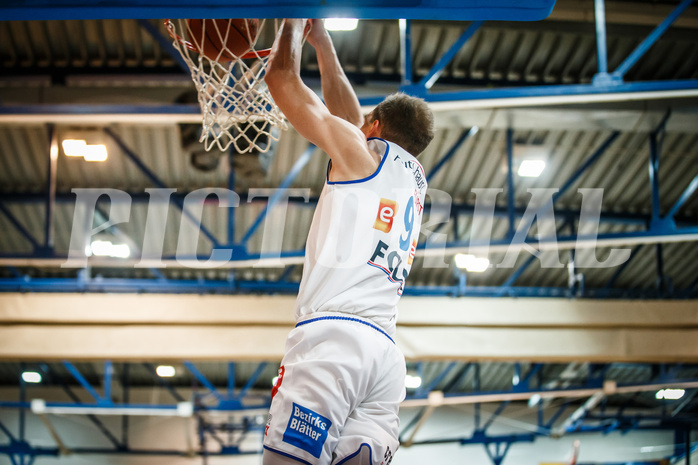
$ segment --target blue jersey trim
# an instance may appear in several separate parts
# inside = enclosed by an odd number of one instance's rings
[[[357,318],[334,316],[324,316],[303,321],[297,324],[296,327],[298,327],[314,322],[322,320],[348,321],[358,322],[371,328],[379,332],[389,339],[394,344],[394,340],[383,330],[367,322]]]
[[[327,169],[326,180],[327,184],[334,185],[340,185],[360,183],[368,181],[372,179],[379,174],[385,162],[388,157],[389,149],[389,144],[386,140],[379,138],[368,138],[367,141],[374,140],[378,140],[383,141],[386,145],[386,149],[384,153],[378,168],[374,173],[367,177],[362,179],[346,181],[341,181],[331,182],[329,179],[329,175],[331,163],[331,159],[328,163],[328,167]]]
[[[340,465],[344,464],[349,460],[359,454],[364,446],[368,447],[371,458],[372,463],[373,461],[373,454],[372,449],[370,445],[366,443],[362,443],[359,447],[356,452],[346,457],[336,464],[336,465]]]
[[[272,448],[265,445],[263,445],[263,448],[269,451],[283,456],[299,462],[305,465],[314,465],[309,462],[299,458],[292,455]]]

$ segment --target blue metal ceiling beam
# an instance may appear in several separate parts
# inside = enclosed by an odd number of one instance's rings
[[[103,386],[104,392],[103,396],[105,400],[110,401],[112,400],[111,392],[112,392],[113,365],[111,361],[107,360],[104,364],[104,379]]]
[[[643,421],[654,422],[661,422],[665,426],[675,427],[678,426],[684,426],[692,424],[698,424],[698,417],[688,414],[674,417],[666,414],[640,414],[642,413],[623,415],[619,416],[614,413],[609,413],[602,411],[601,412],[589,414],[586,418],[587,420],[596,421],[603,421],[620,418],[622,422],[629,423],[638,423]]]
[[[658,295],[661,297],[669,297],[672,292],[670,283],[670,279],[666,276],[664,268],[664,257],[663,248],[662,244],[656,244],[655,248],[656,252],[656,262],[657,280],[656,284]]]
[[[296,295],[300,284],[296,282],[252,281],[237,281],[233,287],[228,281],[169,280],[165,283],[152,279],[128,279],[106,278],[84,282],[74,278],[8,278],[0,280],[0,292],[37,292],[62,293],[89,292],[179,294],[205,294],[228,295],[259,293],[287,295]],[[651,288],[621,289],[587,288],[580,297],[585,298],[614,299],[657,299],[656,287]],[[506,289],[505,295],[512,297],[529,298],[553,298],[568,297],[568,287],[512,287]],[[410,286],[405,289],[404,295],[413,296],[459,296],[458,286]],[[501,286],[469,286],[461,296],[468,297],[502,297],[502,290]],[[679,292],[673,298],[689,299],[696,291],[694,282],[693,288]]]
[[[503,401],[498,407],[491,415],[485,424],[482,426],[481,431],[484,432],[492,425],[496,418],[500,416],[505,409],[510,403],[510,401]]]
[[[402,445],[406,442],[406,438],[404,436],[409,432],[414,429],[414,428],[424,416],[427,410],[427,407],[422,407],[416,415],[412,417],[408,424],[404,426],[402,430],[399,434],[399,441]]]
[[[29,232],[18,220],[6,206],[0,200],[0,210],[9,221],[20,234],[24,238],[31,244],[34,250],[40,249],[38,241]]]
[[[552,198],[553,204],[572,187],[577,180],[594,164],[595,164],[617,138],[621,133],[615,130],[584,163],[567,179],[558,192],[554,193]]]
[[[474,362],[469,362],[460,368],[460,369],[450,381],[444,387],[443,392],[453,392],[457,386],[461,384],[466,377],[471,368],[474,366]]]
[[[636,82],[617,84],[584,84],[522,87],[458,91],[438,92],[416,95],[431,103],[455,102],[463,102],[464,106],[472,108],[474,103],[480,102],[479,107],[485,108],[503,106],[511,107],[582,102],[613,101],[633,100],[639,98],[644,99],[670,98],[681,90],[680,96],[698,96],[698,80],[659,81]],[[362,105],[376,105],[382,101],[384,97],[364,97],[359,100]],[[496,100],[508,100],[503,103]],[[491,104],[486,103],[493,100]]]
[[[542,364],[538,363],[531,366],[525,377],[512,387],[512,390],[518,392],[530,391],[530,382],[533,377],[534,376],[539,373],[543,366]],[[510,401],[505,401],[500,404],[480,430],[481,433],[486,433],[487,429],[492,425],[496,418],[500,416],[504,410],[510,403]],[[520,370],[521,364],[519,363],[515,363],[516,376],[520,378]]]
[[[95,400],[98,404],[105,401],[110,401],[110,399],[105,399],[101,397],[98,393],[90,384],[73,364],[68,361],[62,361],[64,366],[79,383]]]
[[[133,255],[141,255],[142,252],[133,239],[126,233],[121,230],[118,225],[113,225],[104,230],[107,232],[115,236],[119,240],[126,242],[130,249],[130,253]],[[94,217],[93,221],[98,221],[104,224],[109,221],[109,217],[100,206],[99,203],[95,205]],[[165,276],[161,273],[159,269],[151,267],[147,269],[153,274],[153,276],[161,280],[166,280]],[[46,252],[52,256],[54,254],[53,247]],[[54,195],[54,203],[55,201],[55,193]]]
[[[130,402],[130,363],[122,363],[122,374],[121,378],[122,394],[121,399],[125,404]],[[123,415],[121,421],[121,434],[123,447],[129,448],[129,418],[127,415]]]
[[[273,207],[285,196],[288,190],[291,185],[302,171],[312,157],[316,150],[316,146],[310,143],[307,148],[294,164],[289,172],[280,184],[279,188],[275,189],[274,193],[267,203],[263,211],[259,214],[242,239],[241,244],[246,245],[249,240],[257,230]]]
[[[163,35],[158,28],[154,26],[152,22],[146,19],[139,19],[138,22],[141,28],[145,30],[160,46],[164,50],[175,60],[181,69],[186,75],[190,74],[189,68],[179,52],[177,51],[172,42],[172,38]]]
[[[662,23],[655,28],[650,34],[626,59],[621,65],[620,64],[612,74],[621,79],[634,65],[656,42],[673,23],[691,4],[694,0],[683,0]]]
[[[673,219],[685,203],[695,192],[698,188],[698,175],[696,175],[687,187],[680,196],[676,202],[671,208],[666,215],[666,218],[674,220]]]
[[[685,453],[678,455],[680,456],[673,457],[673,460],[671,462],[672,465],[678,464],[682,459],[686,459],[684,462],[685,465],[690,465],[690,459],[698,450],[698,443],[694,443],[691,445],[690,441],[684,446],[684,450],[690,449],[690,453]],[[647,465],[645,464],[636,464],[639,465]],[[660,463],[657,465],[661,465],[661,461]],[[584,465],[583,463],[579,465]]]
[[[427,175],[427,182],[430,182],[433,178],[454,155],[467,139],[476,134],[479,130],[477,126],[474,126],[467,130],[463,130],[452,146],[440,160],[435,164]]]
[[[38,456],[51,456],[56,457],[60,456],[58,448],[36,447],[32,447],[25,441],[12,441],[7,445],[0,445],[0,455],[7,455],[13,465],[27,465],[31,465]],[[15,460],[14,454],[22,457],[29,456],[29,461],[25,464],[23,458],[19,462]]]
[[[479,393],[481,389],[481,364],[475,364],[473,378],[472,382],[473,386],[473,393]],[[475,429],[476,433],[480,428],[481,420],[481,403],[475,403],[473,407],[474,407],[474,419]]]
[[[596,39],[597,49],[597,53],[598,75],[607,75],[608,71],[607,58],[607,44],[606,31],[605,8],[605,0],[594,0],[595,12]]]
[[[249,391],[255,384],[259,378],[266,367],[267,363],[263,362],[259,363],[257,367],[244,386],[240,391],[236,397],[241,400],[242,398],[246,396]]]
[[[645,226],[651,220],[650,216],[640,213],[626,213],[606,211],[601,211],[600,222]],[[39,203],[43,201],[43,195],[35,193],[0,193],[0,211],[2,211],[2,204],[22,203]],[[473,215],[475,210],[475,204],[451,204],[454,215]],[[304,206],[316,208],[318,197],[310,197],[307,203],[304,199],[292,197],[288,199],[289,204]],[[133,203],[147,203],[152,199],[147,192],[126,192],[131,199]],[[581,211],[566,209],[555,209],[556,217],[568,219],[578,219]],[[248,195],[244,193],[239,194],[241,205],[256,202],[265,203],[269,200],[258,196],[250,200]],[[75,203],[75,195],[71,193],[64,193],[57,193],[56,200],[60,203]],[[494,213],[496,217],[508,218],[509,214],[508,207],[495,206]],[[171,201],[181,203],[190,192],[175,192],[170,196]],[[687,226],[695,224],[695,220],[690,217],[675,218],[676,223]],[[518,207],[513,210],[517,218],[524,216],[526,208]],[[431,203],[425,203],[425,210],[431,208]],[[106,201],[105,198],[98,201]]]
[[[473,21],[465,30],[461,35],[447,51],[441,56],[437,62],[421,80],[417,85],[427,90],[429,90],[438,79],[445,69],[446,67],[461,49],[466,42],[477,32],[482,25],[484,21]]]
[[[224,401],[224,398],[216,388],[206,377],[193,363],[188,361],[184,361],[183,364],[206,389],[220,402]]]
[[[67,402],[46,402],[46,409],[58,408],[61,409],[98,409],[101,411],[131,409],[136,409],[140,411],[151,411],[154,416],[161,414],[169,414],[166,416],[173,416],[178,410],[178,404],[159,404],[137,403],[121,403],[111,402],[107,404],[103,403]],[[221,402],[220,405],[194,405],[194,411],[213,411],[232,412],[263,409],[269,407],[270,402],[253,405],[234,404]],[[0,409],[29,409],[32,403],[25,401],[0,401]],[[76,412],[77,415],[82,413]]]
[[[652,223],[658,223],[660,220],[660,197],[659,174],[659,159],[660,155],[657,140],[657,133],[653,131],[650,135],[650,147],[649,170],[649,178],[651,190]]]
[[[228,397],[233,398],[235,394],[235,370],[236,364],[233,362],[229,362],[227,365],[227,381]]]
[[[505,295],[507,290],[511,288],[514,284],[523,274],[535,261],[539,257],[536,255],[531,255],[521,266],[512,273],[502,286],[502,296]],[[556,229],[556,235],[560,233],[569,222],[565,222]]]
[[[488,435],[482,430],[477,431],[469,438],[436,439],[417,442],[413,444],[433,444],[455,442],[462,444],[483,444],[494,448],[490,450],[494,458],[503,458],[510,445],[520,442],[533,442],[538,435],[548,435],[548,431],[540,428],[530,433],[499,435]],[[621,416],[602,413],[589,415],[588,420],[594,421],[610,419],[616,421],[619,417],[624,426],[620,425],[621,430],[627,430],[628,426],[634,428],[641,421],[650,421],[655,423],[639,427],[643,429],[653,429],[674,428],[678,425],[686,425],[687,419],[694,424],[696,420],[689,416],[674,417],[645,415]],[[70,448],[75,453],[108,454],[174,455],[179,455],[187,452],[167,450],[135,450],[125,447],[116,449]],[[25,453],[29,455],[42,455],[39,451],[25,442],[18,444],[6,427],[0,423],[0,431],[4,431],[11,440],[10,446],[0,446],[0,454],[17,453]],[[177,405],[119,404],[111,404],[107,408],[137,407],[142,409],[163,410],[175,410]],[[673,365],[669,371],[661,371],[666,375],[663,382],[696,382],[696,379],[680,379],[675,375],[682,365]],[[29,402],[0,402],[1,408],[29,408]],[[228,407],[194,407],[204,410],[229,411],[243,411],[247,409],[239,405],[233,408]],[[540,365],[534,365],[525,377],[524,385],[539,372]],[[599,427],[582,425],[580,431],[607,431],[607,424]],[[49,403],[47,407],[59,406],[66,407],[86,406],[84,403],[76,402],[72,404],[66,403]],[[590,376],[582,387],[600,387],[600,382]],[[228,455],[242,453],[237,447],[230,447],[221,451],[221,455]],[[472,395],[495,394],[502,391],[494,392],[472,392],[458,395]],[[581,386],[567,388],[573,391]],[[219,429],[219,431],[231,431],[231,429]],[[257,453],[260,451],[248,451],[248,453]],[[520,392],[514,388],[510,392]],[[89,406],[99,407],[98,403]],[[634,385],[622,385],[621,388]],[[216,431],[213,427],[209,431]]]
[[[154,184],[160,188],[167,188],[165,184],[153,171],[149,169],[137,154],[129,148],[123,140],[114,131],[106,126],[103,130],[120,148],[126,157],[133,162],[140,171]],[[191,220],[210,241],[214,246],[214,248],[218,248],[220,244],[218,240],[213,233],[196,219],[192,215],[189,211],[185,209],[183,203],[175,202],[175,204],[184,216]]]
[[[48,153],[46,189],[44,235],[44,250],[48,251],[52,251],[54,246],[54,229],[53,220],[55,212],[56,198],[56,188],[58,157],[58,140],[55,128],[53,124],[49,124],[47,128],[48,136],[47,145]]]
[[[207,0],[193,3],[185,0],[152,0],[146,3],[111,0],[100,1],[99,7],[87,0],[74,0],[57,3],[44,0],[17,0],[0,4],[0,16],[5,20],[107,19],[192,18],[306,18],[351,17],[377,19],[393,19],[400,18],[428,20],[480,20],[537,21],[546,18],[552,11],[556,0],[500,0],[484,2],[464,2],[457,0],[441,0],[437,2],[426,0],[417,0],[407,3],[394,0],[374,0],[370,2],[329,2],[322,0],[301,1],[297,0],[278,0],[272,4],[265,0]]]
[[[49,379],[57,381],[61,388],[76,404],[81,402],[79,398],[70,388],[66,383],[62,376],[52,373],[48,365],[44,363],[42,370],[48,375]],[[97,428],[115,447],[119,448],[123,447],[106,426],[94,415],[89,414],[87,417]]]
[[[15,278],[21,278],[22,276],[16,268],[12,266],[7,266],[9,267],[6,267]]]
[[[417,441],[413,442],[413,445],[428,445],[452,443],[460,443],[461,445],[474,444],[481,444],[504,443],[509,442],[513,443],[520,442],[535,442],[536,435],[532,433],[521,433],[523,434],[500,435],[493,436],[481,435],[474,435],[473,437],[465,438],[445,438]]]
[[[489,457],[494,465],[501,465],[512,444],[516,442],[532,442],[521,438],[520,436],[512,436],[513,440],[505,440],[500,442],[486,443],[485,445],[485,449]]]
[[[473,391],[458,393],[444,393],[445,400],[456,397],[462,400],[469,398],[474,399],[468,402],[464,400],[463,404],[474,404],[479,400],[480,396],[491,396],[517,394],[523,392],[533,394],[540,394],[543,398],[548,393],[556,393],[555,398],[564,398],[568,397],[565,393],[575,393],[575,398],[580,397],[577,395],[580,390],[603,390],[603,378],[596,379],[592,377],[585,380],[583,383],[563,388],[538,388],[523,390],[510,389],[506,390],[488,391],[481,391],[477,389],[477,383],[474,383]],[[647,390],[648,385],[668,385],[672,384],[683,385],[698,383],[698,378],[692,377],[683,378],[676,375],[676,365],[672,365],[673,373],[664,377],[659,381],[640,382],[628,383],[618,383],[617,387],[622,391],[624,390],[626,394],[631,390],[638,392],[642,390]],[[418,399],[427,399],[426,395],[419,397],[415,396],[407,399],[411,400]],[[611,365],[603,365],[604,371],[608,369]]]
[[[187,450],[179,451],[174,450],[148,449],[138,449],[116,450],[112,449],[83,447],[81,448],[71,448],[71,453],[77,454],[94,455],[123,455],[146,456],[177,456],[191,458],[192,452]],[[222,449],[218,451],[196,451],[192,453],[197,456],[215,456],[213,457],[240,455],[258,455],[263,452],[260,450],[242,450],[232,451],[229,449]]]
[[[49,121],[52,116],[71,115],[127,115],[162,115],[188,117],[192,122],[200,121],[201,111],[198,104],[177,104],[143,105],[99,104],[41,104],[37,105],[0,105],[0,115],[14,117],[32,115],[45,115]]]
[[[413,69],[412,62],[412,44],[411,21],[408,19],[400,19],[398,25],[399,29],[400,49],[400,62],[401,86],[407,86],[412,84]]]
[[[514,237],[516,228],[515,223],[515,190],[513,160],[513,128],[509,127],[506,134],[507,166],[507,196],[508,226],[508,237],[512,238]]]
[[[627,232],[599,234],[596,238],[599,243],[598,247],[605,247],[603,241],[632,244],[643,243],[654,243],[698,241],[698,226],[675,229],[662,226],[642,231],[631,231]],[[514,242],[508,239],[496,239],[486,242],[451,242],[445,244],[446,249],[452,253],[471,247],[475,248],[486,244],[489,248],[516,247],[526,244],[535,248],[536,246],[556,243],[558,250],[575,249],[578,240],[577,236],[558,237],[554,242],[551,238],[528,238],[524,241]],[[423,250],[426,246],[420,245],[417,250]],[[581,235],[578,239],[585,239]]]
[[[630,256],[626,262],[619,266],[617,270],[607,283],[604,288],[609,289],[613,287],[620,276],[623,272],[638,254],[640,250],[645,246],[643,245],[639,245],[632,249]]]
[[[442,370],[440,374],[435,377],[428,385],[424,385],[419,387],[414,395],[422,395],[427,394],[435,389],[438,384],[442,382],[455,366],[457,366],[457,362],[451,362]],[[420,371],[422,371],[423,371],[423,364],[420,363],[418,366]],[[418,376],[422,377],[422,373],[420,372]]]
[[[634,82],[614,85],[587,84],[519,87],[460,91],[436,92],[416,95],[433,104],[449,102],[457,107],[457,101],[470,108],[474,103],[484,108],[503,106],[507,107],[582,102],[669,98],[681,96],[698,96],[698,79],[686,80]],[[114,116],[114,119],[127,119],[133,116],[156,116],[179,117],[186,121],[197,122],[201,116],[198,105],[181,104],[161,105],[117,105],[58,104],[46,105],[0,105],[0,120],[15,121],[22,121],[22,117],[32,117],[32,121],[56,121],[73,116],[90,115]],[[386,96],[360,97],[361,106],[374,106],[381,102]]]
[[[18,438],[20,442],[24,442],[26,433],[26,408],[19,408],[19,431]],[[26,382],[23,377],[23,373],[25,370],[25,363],[20,363],[20,372],[18,375],[19,380],[20,400],[23,405],[26,401]],[[23,455],[21,453],[20,457],[20,461],[21,465],[23,465],[24,459]]]
[[[156,368],[152,364],[148,363],[143,363],[144,368],[148,371],[157,382],[168,391],[177,402],[181,402],[186,401],[167,380],[157,375]]]
[[[288,281],[288,279],[297,266],[295,265],[289,265],[291,266],[287,266],[283,273],[281,274],[277,280],[277,282],[283,282]]]
[[[544,429],[550,431],[556,422],[562,415],[569,406],[571,401],[567,399],[563,404],[559,406],[556,412],[549,418],[548,422],[544,424]]]
[[[0,431],[1,431],[12,441],[16,441],[16,439],[14,436],[6,426],[0,421]]]

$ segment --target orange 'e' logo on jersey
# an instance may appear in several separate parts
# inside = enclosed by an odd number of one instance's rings
[[[373,227],[376,229],[386,233],[390,232],[393,224],[393,220],[398,210],[398,204],[394,201],[381,198],[380,201],[377,217]]]

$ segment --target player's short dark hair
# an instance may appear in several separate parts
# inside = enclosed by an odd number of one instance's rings
[[[434,137],[434,123],[433,114],[424,100],[401,93],[396,93],[389,96],[374,109],[371,114],[371,120],[378,120],[381,125],[381,137],[400,146],[415,157],[424,151]]]

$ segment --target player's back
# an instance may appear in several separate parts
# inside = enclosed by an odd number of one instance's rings
[[[427,185],[422,165],[415,158],[396,144],[375,138],[368,141],[370,148],[383,156],[375,173],[361,180],[342,182],[326,182],[320,197],[308,237],[303,275],[296,307],[296,316],[299,320],[320,312],[336,312],[352,314],[369,319],[392,335],[395,330],[398,302],[413,261],[419,234]]]

